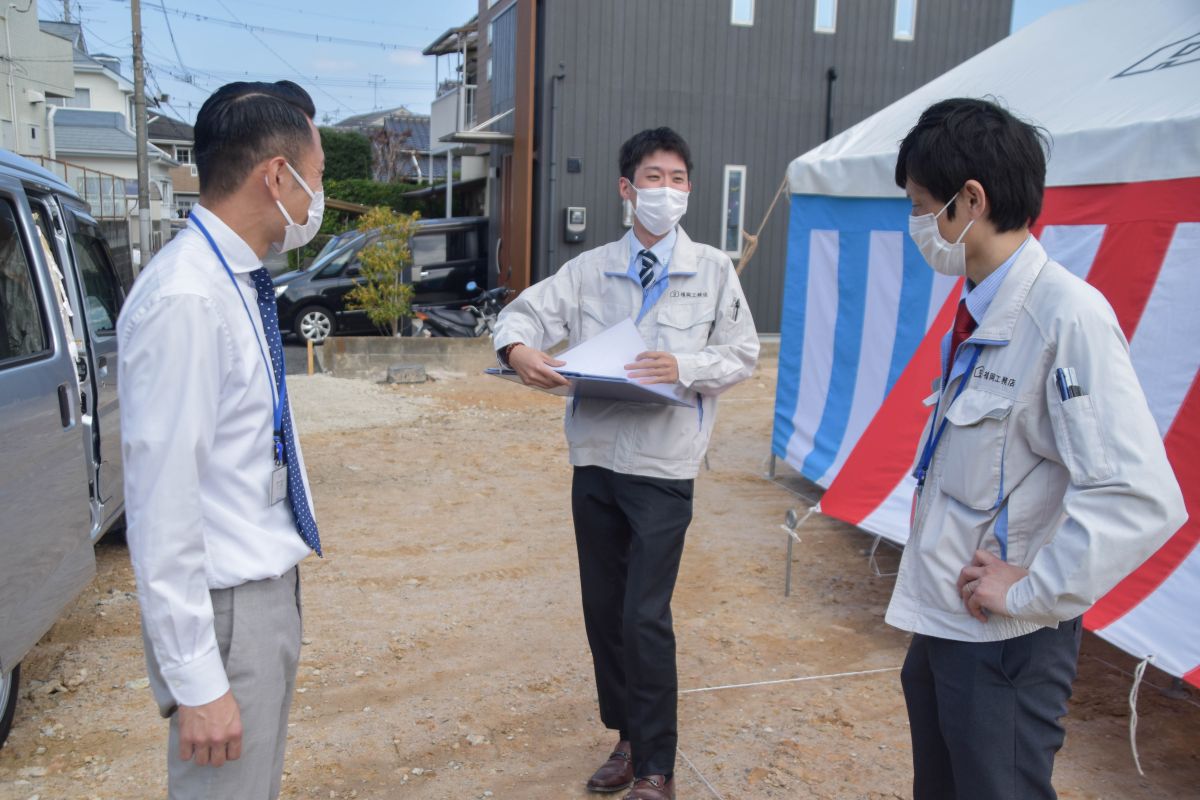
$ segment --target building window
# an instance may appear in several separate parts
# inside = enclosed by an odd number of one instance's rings
[[[733,257],[740,257],[742,250],[745,206],[744,202],[746,171],[746,166],[726,165],[724,169],[724,195],[722,205],[722,228],[721,235],[722,249]]]
[[[915,36],[915,25],[918,0],[895,0],[894,19],[894,40],[912,41]]]
[[[731,24],[741,26],[752,26],[754,22],[755,0],[731,0]]]
[[[834,33],[836,29],[837,5],[837,0],[817,0],[815,7],[814,24],[814,31],[820,33]]]
[[[49,105],[72,108],[90,108],[90,90],[85,88],[76,88],[74,97],[53,96],[47,95],[46,103]]]
[[[175,159],[182,164],[193,164],[193,154],[192,147],[188,146],[175,146]]]
[[[0,289],[0,352],[0,366],[11,360],[24,359],[38,356],[49,351],[51,347],[33,274],[13,208],[8,201],[0,202]]]

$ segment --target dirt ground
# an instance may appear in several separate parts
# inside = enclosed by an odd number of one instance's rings
[[[310,470],[327,558],[304,563],[305,639],[282,794],[287,798],[583,798],[583,782],[615,740],[598,722],[589,656],[582,626],[574,548],[567,503],[569,475],[561,429],[562,401],[483,376],[448,376],[418,387],[387,387],[320,376],[289,380]],[[803,528],[795,553],[793,594],[783,597],[785,536],[778,527],[789,507],[804,509],[814,489],[793,477],[770,483],[762,475],[771,429],[776,363],[766,361],[755,378],[724,397],[708,471],[702,474],[674,604],[682,690],[817,676],[812,680],[684,693],[680,698],[680,798],[904,798],[911,780],[908,733],[898,673],[908,638],[882,622],[893,579],[873,576],[865,555],[868,537],[837,521],[814,516]],[[124,543],[117,536],[98,545],[99,573],[94,583],[27,658],[16,725],[0,757],[0,799],[24,800],[162,798],[165,794],[165,731],[146,684],[134,583]],[[1088,634],[1056,779],[1062,798],[1200,798],[1200,705],[1195,691],[1177,699],[1150,685],[1141,691],[1138,742],[1146,778],[1137,776],[1130,752],[1128,699],[1132,659]],[[1165,690],[1171,680],[1152,669],[1146,680]],[[895,566],[896,552],[884,549],[882,567]]]

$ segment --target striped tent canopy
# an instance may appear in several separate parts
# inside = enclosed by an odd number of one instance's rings
[[[1167,544],[1098,603],[1084,619],[1087,627],[1120,647],[1200,687],[1200,616],[1191,611],[1200,591],[1200,427],[1200,315],[1193,309],[1200,292],[1200,91],[1200,6],[1190,0],[1163,0],[1152,5],[1096,0],[1051,14],[793,162],[788,172],[793,192],[773,452],[827,490],[819,510],[903,545],[907,538],[913,483],[910,473],[927,410],[921,403],[938,371],[939,340],[950,327],[961,285],[932,272],[906,234],[909,206],[891,180],[898,143],[926,106],[949,96],[995,97],[1020,116],[1045,127],[1054,139],[1044,211],[1034,231],[1054,259],[1105,293],[1130,343],[1131,356],[1184,493],[1191,519]]]

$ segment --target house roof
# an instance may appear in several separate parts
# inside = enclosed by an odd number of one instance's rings
[[[430,117],[412,114],[392,116],[384,121],[384,127],[387,131],[399,134],[408,134],[404,149],[411,149],[423,153],[428,153],[430,149]]]
[[[464,36],[468,50],[476,45],[478,35],[478,15],[474,15],[465,25],[450,28],[423,50],[423,55],[445,55],[462,51]]]
[[[148,136],[150,140],[194,142],[194,136],[193,127],[184,122],[166,116],[158,115],[148,123]]]
[[[72,42],[76,49],[86,50],[86,44],[83,38],[82,24],[47,20],[39,20],[39,27],[41,31]]]
[[[388,119],[395,117],[406,118],[420,116],[416,115],[403,106],[393,108],[373,111],[348,117],[338,122],[334,123],[333,127],[340,129],[346,129],[361,130],[365,128],[372,128],[383,127]]]
[[[63,108],[55,113],[53,126],[56,153],[64,153],[115,156],[136,156],[136,137],[128,130],[124,115],[116,112]],[[150,157],[175,162],[162,151],[150,144]]]

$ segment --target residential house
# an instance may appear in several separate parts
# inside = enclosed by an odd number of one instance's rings
[[[43,22],[41,30],[71,44],[74,92],[72,97],[48,98],[46,113],[47,166],[58,172],[84,196],[98,216],[127,218],[130,241],[138,241],[136,206],[138,191],[133,82],[122,73],[120,59],[112,55],[90,53],[78,24]],[[149,192],[152,230],[150,236],[152,250],[158,250],[171,236],[170,220],[176,217],[172,172],[177,163],[170,154],[148,143]],[[149,96],[146,103],[153,105],[157,101]]]
[[[444,163],[434,163],[430,149],[430,118],[413,112],[404,106],[352,116],[333,125],[336,130],[359,132],[368,137],[372,143],[372,179],[384,182],[430,183],[444,179]]]
[[[16,4],[0,5],[0,26],[3,30],[0,45],[4,46],[5,77],[0,83],[0,147],[27,156],[46,156],[47,150],[46,109],[53,103],[69,102],[74,96],[73,46],[71,41],[39,27],[36,2],[31,2],[23,12]]]
[[[148,120],[148,138],[153,145],[170,156],[178,165],[171,168],[169,173],[173,189],[175,216],[180,219],[186,218],[192,206],[199,202],[199,182],[194,153],[194,134],[192,126],[179,120],[160,114],[154,114]]]
[[[746,244],[743,229],[753,233],[779,191],[790,160],[1008,35],[1013,0],[655,0],[480,0],[473,34],[448,32],[425,51],[450,65],[454,87],[441,91],[433,109],[433,149],[441,143],[487,157],[488,206],[493,223],[492,260],[516,290],[549,275],[576,254],[620,237],[633,218],[617,194],[617,154],[622,141],[647,127],[669,125],[688,139],[694,155],[693,191],[683,226],[695,240],[720,247],[739,262]],[[786,253],[787,197],[780,199],[742,281],[760,331],[779,332]],[[584,208],[587,227],[582,241],[566,241],[566,208]],[[454,111],[453,126],[438,125],[443,104]]]

